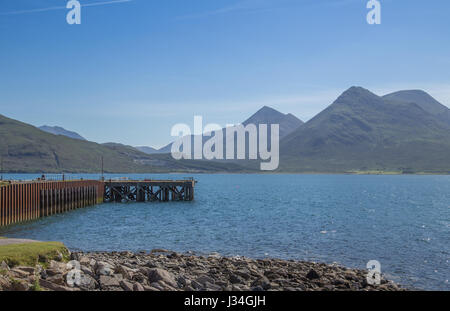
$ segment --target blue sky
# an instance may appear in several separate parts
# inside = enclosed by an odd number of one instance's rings
[[[343,91],[353,85],[363,86],[379,94],[402,89],[424,89],[444,104],[450,107],[450,0],[382,0],[382,25],[366,24],[366,0],[136,0],[112,3],[106,0],[82,0],[82,25],[66,24],[66,0],[0,0],[0,114],[36,125],[59,125],[77,132],[91,140],[103,143],[111,141],[133,145],[162,146],[171,141],[170,128],[178,122],[193,124],[193,115],[202,115],[205,121],[223,125],[241,122],[265,104],[286,113],[290,112],[307,121],[327,106]]]

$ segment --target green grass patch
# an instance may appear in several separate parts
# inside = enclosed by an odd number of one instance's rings
[[[58,253],[62,253],[64,262],[69,260],[69,253],[66,247],[61,242],[32,242],[34,243],[14,244],[0,246],[0,262],[4,261],[11,267],[20,265],[21,266],[34,266],[38,263],[42,264],[45,267],[50,260],[54,260],[58,258]]]
[[[34,283],[30,288],[31,291],[42,291],[42,288],[40,287],[39,278],[36,278],[35,282]]]
[[[404,173],[401,171],[390,171],[374,170],[371,170],[367,171],[351,171],[351,173],[358,175],[400,175]]]

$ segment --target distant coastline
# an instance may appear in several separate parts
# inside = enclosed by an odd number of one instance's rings
[[[347,172],[349,171],[337,172],[296,172],[276,171],[272,172],[256,171],[231,172],[225,171],[207,172],[209,171],[153,171],[151,172],[104,172],[105,174],[128,175],[136,174],[139,175],[166,174],[170,175],[185,174],[212,175],[403,175],[419,175],[430,176],[428,175],[446,176],[450,175],[450,172],[411,172],[389,171],[355,171]],[[74,174],[100,175],[102,173],[96,172],[85,171],[63,172],[64,173],[48,171],[44,173],[41,171],[16,171],[12,172],[4,172],[3,175],[26,174],[38,174],[51,175]],[[8,180],[5,177],[4,180]]]

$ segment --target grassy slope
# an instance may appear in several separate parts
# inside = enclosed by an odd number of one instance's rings
[[[4,156],[4,167],[10,171],[24,171],[29,172],[40,171],[53,172],[85,170],[86,172],[97,171],[100,166],[100,160],[101,156],[105,156],[105,166],[106,170],[116,169],[118,170],[135,169],[132,160],[123,152],[112,150],[107,147],[95,143],[82,141],[62,136],[50,134],[42,131],[30,125],[0,116],[0,148],[1,152]]]
[[[13,244],[0,246],[0,262],[4,261],[10,266],[34,266],[39,262],[39,258],[47,258],[48,260],[55,259],[60,252],[67,260],[68,256],[68,250],[62,243],[58,242],[34,242],[36,243]],[[44,262],[41,263],[45,264]]]

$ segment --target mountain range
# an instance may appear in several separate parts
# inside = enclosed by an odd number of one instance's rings
[[[249,118],[242,123],[242,125],[246,126],[249,124],[253,124],[257,126],[261,124],[279,124],[279,131],[280,139],[284,137],[302,125],[303,121],[291,114],[284,114],[268,106],[264,106]],[[162,148],[157,151],[159,153],[171,153],[172,143],[171,143],[166,146]],[[236,144],[236,138],[230,138],[226,136],[226,128],[222,129],[222,133],[225,142],[229,139],[234,139],[234,144]],[[206,141],[211,137],[206,136],[201,140],[204,142]],[[192,134],[190,139],[193,145],[194,137]],[[248,150],[248,143],[246,146],[246,150]],[[226,150],[225,146],[223,150]],[[259,129],[256,130],[259,132]]]
[[[277,172],[322,173],[394,172],[398,173],[450,173],[450,109],[440,103],[424,91],[418,90],[401,91],[381,96],[375,94],[361,87],[352,87],[341,94],[333,103],[309,121],[304,123],[291,114],[285,114],[265,106],[241,124],[280,124],[280,166]],[[12,172],[99,172],[100,158],[104,158],[106,172],[126,173],[131,172],[260,172],[257,168],[258,160],[214,161],[187,160],[175,161],[170,154],[171,144],[159,150],[149,147],[132,147],[114,143],[102,144],[87,141],[77,134],[58,127],[51,127],[56,135],[47,132],[48,128],[41,129],[0,115],[0,153],[3,157],[5,169]]]
[[[61,127],[57,126],[51,126],[43,125],[45,126],[40,126],[39,129],[48,133],[50,133],[56,135],[61,135],[72,138],[82,140],[87,140],[76,132],[69,131]]]
[[[220,163],[204,161],[176,161],[168,154],[151,156],[139,151],[132,147],[114,143],[100,144],[45,132],[34,126],[0,115],[0,153],[5,171],[13,173],[61,173],[65,172],[96,173],[101,172],[101,162],[103,158],[105,172],[124,173],[147,173],[152,172],[156,173],[169,172],[214,172],[241,171],[242,168],[232,165],[227,165]]]
[[[394,93],[381,97],[361,87],[352,87],[346,91],[331,105],[281,141],[280,148],[282,171],[315,171],[337,172],[370,171],[417,172],[450,172],[450,121],[443,116],[448,115],[449,109],[436,101],[423,91],[405,91]]]

